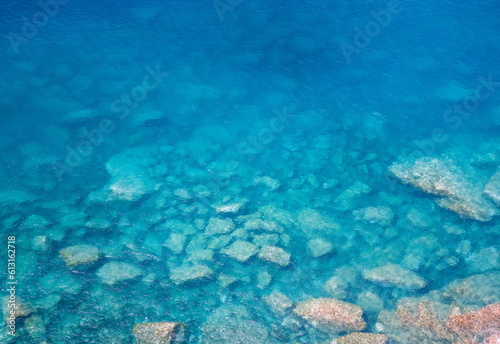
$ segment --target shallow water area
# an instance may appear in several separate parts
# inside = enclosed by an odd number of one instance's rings
[[[285,4],[260,1],[199,1],[85,2],[50,0],[37,2],[12,1],[2,5],[0,77],[0,233],[3,246],[1,343],[204,343],[208,344],[277,343],[494,343],[500,332],[500,93],[499,8],[495,1],[468,3],[417,1],[292,1]]]

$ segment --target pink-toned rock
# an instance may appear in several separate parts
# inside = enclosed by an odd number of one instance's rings
[[[157,322],[155,323],[139,323],[134,325],[133,334],[137,344],[165,344],[185,342],[184,325],[176,322]]]
[[[299,303],[293,311],[297,315],[301,317],[311,324],[323,331],[334,333],[360,331],[365,330],[366,324],[362,316],[362,310],[359,306],[331,298],[318,298],[316,299],[312,299]]]
[[[493,334],[484,340],[484,344],[500,344],[500,332],[498,332]]]
[[[486,306],[478,311],[470,311],[460,315],[456,315],[452,311],[445,326],[465,340],[473,340],[479,336],[483,337],[487,337],[495,333],[500,330],[500,303],[497,303]]]
[[[448,314],[448,306],[437,302],[425,299],[423,300],[415,298],[405,298],[398,301],[395,312],[391,312],[384,310],[380,312],[378,319],[377,327],[382,329],[385,334],[397,343],[414,344],[454,343],[457,338],[445,325]]]
[[[443,294],[443,298],[449,303],[452,303],[466,309],[472,305],[474,305],[476,310],[486,305],[500,302],[500,296],[498,291],[500,290],[500,271],[494,271],[494,272],[483,274],[473,275],[462,280],[458,284],[452,283]]]
[[[355,332],[336,339],[331,344],[383,344],[387,343],[388,339],[387,335],[381,334],[367,333],[359,332]]]

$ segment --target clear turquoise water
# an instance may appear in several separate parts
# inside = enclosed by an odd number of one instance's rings
[[[35,305],[49,295],[61,296],[58,304],[35,310],[45,324],[45,335],[35,338],[27,333],[23,319],[19,319],[17,343],[64,343],[131,343],[133,323],[151,321],[179,321],[189,324],[192,344],[201,342],[200,328],[209,314],[222,305],[245,305],[254,317],[271,331],[279,323],[261,299],[273,291],[280,291],[296,302],[309,298],[328,296],[322,285],[341,268],[354,270],[344,301],[356,302],[360,293],[370,290],[380,296],[389,310],[402,297],[423,295],[469,275],[500,270],[498,248],[498,216],[487,222],[475,221],[436,206],[433,197],[398,182],[386,172],[394,162],[424,156],[451,159],[478,185],[485,185],[499,166],[500,95],[497,82],[500,78],[499,4],[495,1],[460,2],[406,1],[292,1],[288,2],[220,1],[218,9],[211,1],[71,2],[56,5],[15,1],[1,5],[0,182],[2,189],[0,212],[2,245],[5,249],[8,236],[16,236],[17,296]],[[291,254],[291,264],[283,269],[253,257],[246,263],[235,261],[216,249],[212,258],[202,262],[214,271],[211,280],[180,286],[172,283],[171,270],[190,257],[185,250],[177,255],[162,245],[174,229],[170,220],[180,223],[195,251],[209,244],[203,233],[211,217],[230,218],[241,229],[249,216],[257,214],[284,227],[277,244]],[[361,278],[362,272],[389,262],[399,264],[429,281],[424,289],[413,291],[378,286]],[[112,167],[129,177],[127,187],[136,187],[138,182],[148,182],[142,195],[129,200],[95,199],[95,194],[110,187],[109,160],[134,148],[135,158],[118,160]],[[93,245],[103,252],[99,261],[85,271],[68,270],[59,254],[60,249],[79,244]],[[97,270],[110,261],[127,262],[142,269],[141,277],[109,287],[97,275]],[[388,206],[395,215],[388,225],[372,224],[355,216],[357,209]],[[308,208],[336,223],[340,230],[319,232],[315,226],[306,230],[300,219]],[[307,250],[307,241],[320,236],[334,245],[331,253],[315,259]],[[487,80],[493,80],[472,112],[450,112],[465,104]],[[343,192],[359,182],[370,188],[342,206],[340,199]],[[310,343],[329,340],[328,334],[309,329],[293,341]],[[215,205],[245,202],[237,214],[217,215]],[[257,276],[265,270],[273,277],[268,287],[259,289]],[[217,279],[221,275],[233,275],[238,281],[226,288]],[[104,219],[110,224],[104,229],[90,228],[89,220]],[[366,312],[368,330],[374,331],[377,312]],[[293,342],[289,332],[271,337],[270,342]],[[259,177],[270,177],[280,185],[275,188],[255,181]],[[89,116],[70,119],[68,113],[90,108]],[[255,243],[260,231],[250,231],[246,240]],[[184,199],[174,192],[184,189],[192,196]],[[151,283],[142,279],[152,272],[156,276]],[[432,140],[436,130],[447,137]],[[412,214],[422,219],[420,225],[410,219]]]

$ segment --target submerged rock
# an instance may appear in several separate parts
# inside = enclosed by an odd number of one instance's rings
[[[218,285],[222,288],[226,288],[233,284],[237,282],[239,280],[235,277],[230,275],[220,274],[219,275],[217,278]]]
[[[389,226],[392,222],[394,215],[393,211],[387,206],[381,206],[379,207],[369,207],[362,209],[354,211],[353,213],[356,220],[363,220],[372,223],[377,224],[383,227]]]
[[[311,209],[302,210],[298,216],[298,221],[301,229],[307,236],[312,237],[323,234],[332,234],[339,230],[340,226],[328,216],[320,214],[318,211]]]
[[[384,286],[392,286],[410,289],[420,289],[426,286],[427,281],[415,273],[396,264],[389,263],[384,266],[373,269],[365,272],[363,276],[365,279]]]
[[[274,246],[264,246],[260,251],[258,255],[258,258],[272,262],[278,264],[282,266],[287,266],[290,262],[290,254],[285,251],[281,248]]]
[[[494,246],[488,247],[482,247],[478,252],[474,252],[470,254],[465,260],[468,266],[468,270],[471,272],[483,272],[489,270],[498,270],[500,267],[500,253],[498,249]]]
[[[85,227],[96,230],[106,230],[112,227],[112,226],[111,222],[105,219],[99,218],[93,218],[91,219],[85,223]]]
[[[330,253],[333,249],[333,245],[329,242],[322,238],[315,238],[317,239],[312,239],[308,241],[307,245],[307,249],[309,253],[312,257],[317,258],[325,255]]]
[[[494,303],[500,302],[500,293],[498,292],[500,289],[500,272],[491,272],[493,273],[474,275],[452,283],[447,287],[443,295],[444,299],[451,301],[457,305],[465,307],[472,305],[474,305],[479,308]]]
[[[94,192],[89,195],[88,202],[104,202],[116,200],[129,201],[137,201],[143,196],[151,193],[157,190],[159,184],[153,179],[154,173],[153,167],[158,163],[158,148],[154,146],[143,146],[126,150],[121,153],[114,156],[106,163],[106,168],[111,177],[110,183],[102,189]]]
[[[246,201],[241,201],[243,202],[235,203],[231,203],[223,205],[214,206],[217,213],[224,213],[235,214],[245,205]]]
[[[384,302],[378,295],[373,293],[370,291],[365,291],[358,295],[358,297],[356,303],[358,305],[365,311],[378,312],[384,308]]]
[[[271,310],[273,312],[279,315],[285,315],[289,309],[293,308],[293,303],[288,297],[281,293],[277,292],[276,292],[269,295],[263,297],[264,300]]]
[[[235,229],[235,225],[231,219],[227,219],[211,218],[208,224],[205,229],[205,235],[209,236],[213,235],[224,234],[231,232]]]
[[[312,299],[299,303],[293,311],[297,315],[301,317],[311,324],[315,326],[320,330],[333,333],[360,331],[365,330],[366,324],[362,316],[363,312],[359,306],[331,298],[319,298],[317,299]]]
[[[178,233],[171,233],[169,237],[165,242],[163,245],[167,247],[169,249],[175,254],[180,254],[184,250],[184,246],[186,242],[187,238],[183,235]]]
[[[29,336],[34,340],[39,341],[43,340],[46,336],[46,329],[45,324],[41,316],[37,314],[31,316],[25,320],[24,327],[28,333]]]
[[[191,250],[188,254],[188,260],[194,263],[196,263],[200,261],[209,261],[213,260],[214,250],[210,249],[200,249],[198,250]]]
[[[48,236],[37,236],[32,239],[31,244],[33,250],[44,252],[42,251],[47,251],[50,245],[50,240],[46,237]]]
[[[273,191],[279,188],[280,187],[280,183],[279,180],[274,179],[268,176],[264,176],[262,177],[255,177],[253,180],[253,185],[259,185],[259,184],[267,186],[269,189]]]
[[[258,247],[246,241],[238,240],[232,244],[227,248],[222,249],[220,252],[236,260],[241,262],[245,262],[253,256],[258,252]]]
[[[472,341],[478,337],[488,337],[500,331],[500,302],[483,307],[480,311],[470,311],[464,314],[458,315],[451,313],[446,323],[446,327],[458,335],[465,342]]]
[[[356,182],[340,194],[335,201],[336,205],[335,208],[341,211],[346,211],[355,208],[357,199],[364,194],[371,192],[371,188],[367,185],[360,182]]]
[[[283,228],[277,223],[273,221],[266,221],[259,218],[255,218],[257,219],[251,219],[245,222],[244,227],[245,230],[258,231],[263,231],[281,233],[283,232]]]
[[[29,303],[22,300],[21,298],[17,297],[13,307],[9,307],[9,296],[4,296],[1,301],[2,310],[3,318],[5,324],[10,324],[10,320],[28,316],[34,312],[35,308]]]
[[[185,265],[175,268],[170,268],[170,279],[176,284],[183,284],[189,282],[206,279],[210,278],[213,274],[213,270],[208,267],[208,266],[200,264],[196,264],[194,265]]]
[[[485,196],[495,203],[497,207],[500,207],[500,170],[499,170],[492,176],[485,188],[483,192]]]
[[[60,250],[59,253],[61,257],[65,262],[67,267],[70,269],[77,267],[86,266],[90,266],[96,262],[97,262],[100,257],[101,253],[99,249],[96,246],[83,244],[68,247]]]
[[[112,262],[107,263],[98,270],[97,275],[102,281],[104,283],[109,285],[113,285],[117,283],[125,281],[134,279],[142,274],[142,270],[136,266],[128,263],[112,261]]]
[[[225,247],[231,242],[232,238],[230,235],[220,235],[218,236],[212,236],[209,240],[207,244],[207,248],[217,250],[221,249]]]
[[[359,332],[355,332],[336,339],[331,344],[383,344],[387,343],[388,339],[387,335],[382,334],[366,333]]]
[[[347,290],[349,286],[349,281],[343,276],[334,276],[327,281],[326,281],[324,285],[323,284],[323,289],[331,296],[337,299],[345,299],[347,296]]]
[[[159,344],[182,343],[186,343],[185,325],[177,322],[158,322],[154,323],[136,323],[133,329],[133,334],[136,344]]]
[[[398,301],[396,310],[393,313],[386,310],[382,310],[378,318],[377,328],[382,329],[385,334],[392,340],[398,343],[419,344],[450,343],[455,343],[456,337],[445,325],[448,314],[448,306],[431,300],[422,300],[415,298],[406,298]]]
[[[265,270],[263,271],[259,271],[259,273],[257,275],[257,287],[261,289],[263,289],[267,288],[270,284],[272,280],[272,276]]]
[[[278,244],[280,240],[280,236],[277,234],[270,234],[264,233],[266,234],[257,235],[253,235],[253,243],[260,248],[264,246],[274,246]]]
[[[496,332],[498,333],[494,333],[487,338],[486,338],[483,340],[484,344],[496,344],[500,343],[500,332]]]
[[[193,196],[191,194],[188,190],[182,188],[178,188],[174,190],[174,195],[181,201],[186,202],[192,199]]]
[[[61,298],[62,297],[56,294],[50,294],[46,296],[41,298],[36,301],[36,307],[39,309],[49,310],[53,308],[60,302]]]
[[[492,204],[483,197],[481,191],[475,188],[473,183],[469,182],[464,174],[449,160],[445,160],[426,158],[421,158],[413,162],[407,162],[400,164],[394,164],[390,166],[389,171],[404,184],[409,184],[427,193],[441,197],[436,200],[437,204],[462,216],[472,219],[485,222],[490,220],[499,213]]]
[[[442,293],[442,291],[429,293],[425,298],[403,298],[398,301],[395,311],[381,310],[376,327],[379,331],[384,332],[393,341],[398,343],[419,344],[450,343],[462,343],[474,344],[487,343],[487,339],[496,333],[500,327],[500,297],[498,293],[500,282],[500,272],[472,276],[459,281],[454,281],[450,287]],[[445,301],[450,304],[444,304],[440,301]]]

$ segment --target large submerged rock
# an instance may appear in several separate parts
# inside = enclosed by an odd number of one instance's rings
[[[235,225],[231,219],[227,219],[211,218],[208,223],[208,224],[205,229],[205,235],[209,236],[222,234],[226,234],[233,231],[235,229]]]
[[[451,344],[485,344],[494,339],[500,328],[500,296],[498,292],[500,285],[500,272],[486,274],[476,275],[452,282],[450,286],[438,291],[433,291],[423,297],[404,298],[399,300],[393,312],[385,309],[379,313],[376,329],[384,333],[391,339],[391,343],[426,344],[444,343]]]
[[[313,209],[304,209],[299,213],[298,218],[298,222],[301,230],[309,237],[315,237],[322,234],[325,235],[330,235],[334,234],[339,231],[340,227],[335,221],[328,216],[321,214],[317,211]]]
[[[484,195],[496,204],[497,207],[500,207],[500,170],[499,170],[492,176],[488,183],[485,187],[484,191]]]
[[[367,280],[374,282],[383,286],[392,286],[415,290],[425,287],[427,283],[425,279],[413,272],[405,269],[399,265],[390,263],[380,267],[364,272],[363,277]]]
[[[448,286],[443,294],[443,298],[457,305],[464,307],[471,305],[473,305],[478,308],[486,306],[488,304],[496,303],[500,302],[500,271],[496,271],[491,273],[474,275],[458,281],[455,281]]]
[[[387,335],[382,334],[366,333],[359,332],[355,332],[344,336],[343,336],[333,341],[332,344],[383,344],[387,343],[388,339]]]
[[[466,342],[473,342],[476,338],[481,337],[485,338],[497,333],[500,332],[500,303],[488,305],[477,311],[470,311],[463,314],[450,314],[447,322],[446,323],[446,327],[455,333]]]
[[[104,202],[116,200],[129,201],[137,201],[143,196],[151,193],[157,190],[159,185],[154,179],[154,168],[158,163],[158,157],[159,151],[158,147],[149,146],[140,147],[129,149],[112,157],[106,164],[106,168],[111,177],[110,183],[103,188],[90,194],[88,200],[90,202]]]
[[[222,253],[236,260],[241,262],[245,262],[253,256],[258,252],[258,248],[253,244],[246,241],[238,240],[232,244],[228,247],[221,250],[221,254]]]
[[[108,263],[103,266],[98,270],[97,275],[105,284],[112,285],[128,280],[134,279],[142,274],[142,270],[138,267],[128,263],[112,261]]]
[[[329,242],[322,238],[316,238],[308,241],[307,246],[308,253],[313,257],[316,258],[329,254],[333,249],[333,245]]]
[[[175,322],[158,322],[154,323],[136,323],[133,329],[133,333],[136,343],[137,344],[159,344],[182,343],[186,343],[185,328],[183,324]]]
[[[381,311],[378,318],[377,328],[382,329],[389,338],[397,343],[420,344],[450,343],[456,343],[457,336],[445,326],[446,321],[448,314],[448,306],[444,304],[430,300],[413,298],[406,298],[398,301],[396,310],[393,313],[386,310]]]
[[[278,264],[283,267],[287,266],[290,262],[290,254],[279,247],[273,246],[265,246],[259,251],[258,258]]]
[[[91,245],[84,244],[80,245],[77,245],[64,248],[59,251],[61,257],[65,262],[67,267],[70,269],[77,267],[88,267],[97,262],[101,254],[98,248]]]
[[[333,333],[345,332],[362,331],[366,328],[366,324],[362,316],[363,314],[362,309],[356,305],[331,298],[317,298],[298,303],[293,312],[321,330]]]
[[[449,160],[426,158],[421,158],[413,162],[408,161],[400,164],[394,164],[390,166],[389,171],[404,184],[409,184],[422,191],[439,197],[436,201],[438,205],[454,212],[464,217],[485,222],[491,220],[493,216],[498,215],[498,211],[491,202],[486,199],[480,190],[472,182],[468,181],[468,176],[466,175]]]
[[[209,279],[213,275],[213,271],[208,266],[200,264],[188,265],[186,264],[179,267],[173,268],[170,269],[170,279],[176,284],[183,284],[189,282],[199,281]]]

